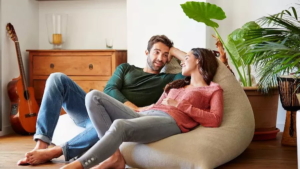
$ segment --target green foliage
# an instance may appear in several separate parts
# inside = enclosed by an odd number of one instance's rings
[[[250,85],[246,82],[249,81],[251,86],[251,78],[250,76],[250,80],[247,80],[249,77],[247,73],[244,72],[249,72],[249,66],[245,65],[237,50],[235,46],[236,41],[230,41],[229,43],[225,44],[223,40],[219,34],[216,28],[220,27],[219,26],[216,22],[212,21],[212,19],[222,20],[226,18],[225,12],[221,8],[214,4],[212,4],[205,2],[200,2],[190,1],[183,4],[181,4],[181,6],[185,14],[190,18],[198,22],[202,22],[202,23],[206,24],[206,26],[212,27],[217,35],[217,38],[219,38],[227,52],[236,70],[243,85],[244,86]],[[239,35],[235,35],[233,36],[237,36]],[[242,70],[238,69],[241,68]]]
[[[245,40],[252,38],[248,36],[248,32],[252,30],[259,29],[260,29],[260,26],[256,23],[252,21],[243,25],[242,28],[239,28],[235,30],[230,34],[228,36],[227,40],[227,44],[226,44],[229,50],[231,51],[232,55],[231,60],[236,63],[236,64],[241,70],[243,77],[240,77],[241,80],[243,84],[243,86],[252,86],[251,71],[251,67],[252,61],[247,61],[248,55],[254,55],[252,54],[247,54],[245,49],[243,50],[239,49],[238,46],[244,43]]]
[[[238,74],[243,86],[251,86],[250,66],[254,65],[258,74],[259,80],[258,84],[262,91],[267,92],[271,88],[277,86],[277,76],[291,73],[291,72],[300,74],[300,23],[298,19],[298,15],[296,9],[293,7],[288,10],[284,10],[279,13],[261,18],[255,22],[248,22],[241,28],[234,31],[228,36],[228,40],[226,44],[224,43],[217,30],[219,26],[216,22],[212,21],[212,19],[222,20],[226,18],[225,12],[219,6],[205,2],[198,2],[192,1],[181,4],[181,6],[185,14],[190,18],[198,22],[202,22],[208,26],[213,28],[218,37],[223,44]]]
[[[240,45],[238,46],[238,50],[245,51],[246,55],[245,59],[244,59],[247,64],[249,63],[254,64],[258,73],[259,79],[259,86],[263,91],[267,92],[271,86],[272,87],[277,86],[277,76],[284,75],[291,73],[299,73],[300,63],[300,24],[298,18],[297,12],[293,6],[290,13],[287,9],[277,14],[260,18],[257,22],[264,28],[256,29],[252,30],[247,33],[248,38]]]
[[[206,24],[208,26],[218,28],[219,26],[217,23],[211,20],[212,19],[222,20],[226,18],[225,12],[219,7],[217,5],[204,2],[200,2],[190,1],[183,4],[181,4],[181,6],[184,12],[189,18],[193,19],[198,22],[202,22]]]

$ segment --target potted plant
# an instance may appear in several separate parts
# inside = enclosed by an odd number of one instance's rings
[[[223,45],[222,47],[218,46],[219,50],[224,46],[235,69],[238,75],[238,77],[248,97],[253,109],[256,124],[254,140],[274,139],[279,131],[276,127],[277,112],[278,104],[278,91],[277,89],[273,92],[268,91],[269,95],[266,95],[261,92],[258,92],[258,87],[252,87],[251,64],[253,63],[248,60],[246,62],[244,55],[246,55],[246,50],[238,50],[237,44],[242,42],[244,38],[247,38],[247,32],[253,29],[261,29],[258,25],[252,22],[245,24],[243,28],[236,30],[229,35],[228,42],[225,44],[223,40],[216,29],[220,26],[217,23],[211,20],[212,19],[222,20],[226,18],[225,12],[219,7],[217,5],[204,2],[191,2],[187,2],[181,5],[184,12],[189,18],[193,19],[198,22],[201,22],[214,29],[217,37],[217,45],[219,41]],[[262,109],[261,104],[264,104],[266,109]],[[223,53],[222,51],[219,53]],[[261,102],[264,101],[265,103]]]
[[[295,113],[300,107],[296,94],[300,92],[299,84],[300,84],[299,74],[300,62],[300,25],[297,12],[293,6],[288,10],[284,10],[277,14],[263,17],[257,22],[263,26],[267,26],[266,28],[262,28],[250,31],[248,34],[252,38],[247,39],[239,48],[249,54],[245,59],[246,62],[250,62],[261,69],[258,69],[258,73],[261,77],[259,83],[260,87],[264,90],[268,90],[270,86],[278,83],[281,102],[284,108],[287,112],[286,122],[282,140],[282,144],[289,145],[296,145],[296,129],[294,126],[296,122],[295,119]]]

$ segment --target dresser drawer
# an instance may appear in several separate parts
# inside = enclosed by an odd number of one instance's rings
[[[33,75],[48,75],[55,72],[61,72],[67,75],[97,75],[110,76],[112,73],[111,60],[111,56],[39,56],[33,58],[32,69],[33,67]]]
[[[88,81],[82,81],[78,80],[77,82],[75,79],[75,81],[85,92],[89,92],[90,90],[95,89],[101,91],[103,91],[104,88],[107,82],[108,81],[92,81],[94,80]],[[35,97],[38,100],[42,99],[42,98],[44,91],[46,80],[34,80],[33,87],[34,87]]]

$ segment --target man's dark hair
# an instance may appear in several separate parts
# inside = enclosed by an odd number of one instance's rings
[[[152,36],[150,40],[148,41],[148,45],[147,49],[150,53],[150,51],[154,44],[160,42],[164,44],[170,48],[173,47],[173,43],[167,36],[163,35],[154,35],[156,36]]]

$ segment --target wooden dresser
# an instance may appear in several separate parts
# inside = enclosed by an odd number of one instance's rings
[[[29,53],[29,85],[33,87],[37,101],[40,104],[43,94],[46,80],[51,73],[57,72],[61,72],[67,75],[72,79],[87,92],[93,89],[101,90],[102,91],[115,69],[119,64],[127,62],[127,50],[27,50]]]

